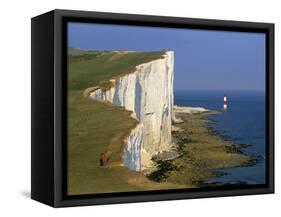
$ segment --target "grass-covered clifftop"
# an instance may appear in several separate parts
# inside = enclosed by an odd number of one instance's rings
[[[68,81],[69,89],[74,90],[82,90],[90,87],[97,86],[103,86],[107,84],[111,78],[115,78],[135,71],[135,67],[143,63],[149,62],[153,60],[162,58],[165,52],[140,52],[118,51],[106,51],[102,52],[94,51],[88,51],[87,53],[80,55],[69,55],[69,64],[70,66],[68,76]]]
[[[161,184],[148,180],[143,174],[131,171],[126,168],[121,166],[124,147],[123,146],[123,139],[138,122],[130,116],[130,112],[121,107],[115,106],[111,104],[98,102],[83,96],[85,89],[95,86],[107,86],[109,79],[133,72],[136,66],[143,63],[162,58],[164,52],[137,52],[115,51],[85,51],[69,48],[68,63],[68,194],[72,195],[111,192],[145,190],[162,188],[176,188],[180,185]],[[110,164],[105,167],[100,167],[99,162],[100,154],[105,151],[109,151],[110,155]]]

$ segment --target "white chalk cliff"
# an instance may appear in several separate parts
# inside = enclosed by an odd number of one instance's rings
[[[138,171],[151,168],[152,164],[151,158],[153,155],[170,148],[172,141],[171,131],[173,108],[173,100],[174,95],[173,91],[174,69],[174,55],[173,51],[167,51],[163,56],[163,58],[157,59],[150,62],[141,64],[137,66],[135,72],[123,76],[111,81],[113,84],[109,90],[103,90],[97,87],[89,96],[90,98],[108,101],[116,105],[126,107],[124,108],[133,112],[132,116],[139,121],[139,124],[133,129],[128,137],[124,140],[125,146],[123,161],[125,166],[133,170]]]

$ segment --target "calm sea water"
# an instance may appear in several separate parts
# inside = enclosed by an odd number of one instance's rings
[[[210,115],[208,118],[215,121],[210,126],[221,135],[232,141],[234,143],[251,145],[243,150],[245,152],[261,159],[253,166],[230,168],[221,170],[219,171],[226,173],[226,175],[212,178],[206,180],[206,183],[211,183],[234,184],[238,183],[257,184],[265,184],[265,162],[264,158],[265,154],[265,94],[261,92],[231,92],[227,92],[226,94],[228,98],[228,107],[227,111],[217,115]],[[175,104],[181,106],[198,106],[217,111],[222,111],[224,92],[214,91],[175,91]]]

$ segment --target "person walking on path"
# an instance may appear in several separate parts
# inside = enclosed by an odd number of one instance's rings
[[[100,166],[106,166],[104,165],[108,164],[109,159],[109,155],[108,151],[104,151],[106,152],[101,153],[100,157],[99,161],[100,159]]]
[[[103,154],[103,165],[109,164],[108,163],[109,159],[109,155],[108,151],[105,151]]]

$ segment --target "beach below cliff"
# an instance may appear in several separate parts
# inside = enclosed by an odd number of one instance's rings
[[[178,154],[177,158],[170,160],[156,160],[156,170],[149,174],[148,177],[153,180],[159,182],[166,182],[184,185],[188,188],[206,187],[204,180],[213,177],[225,175],[217,170],[219,169],[245,166],[253,163],[253,158],[249,155],[245,154],[241,149],[246,145],[238,144],[234,144],[215,133],[213,129],[210,126],[212,122],[208,117],[215,115],[220,115],[220,113],[212,111],[199,107],[195,108],[191,107],[182,107],[176,106],[174,107],[176,121],[174,124],[172,133],[174,145],[174,151]]]

